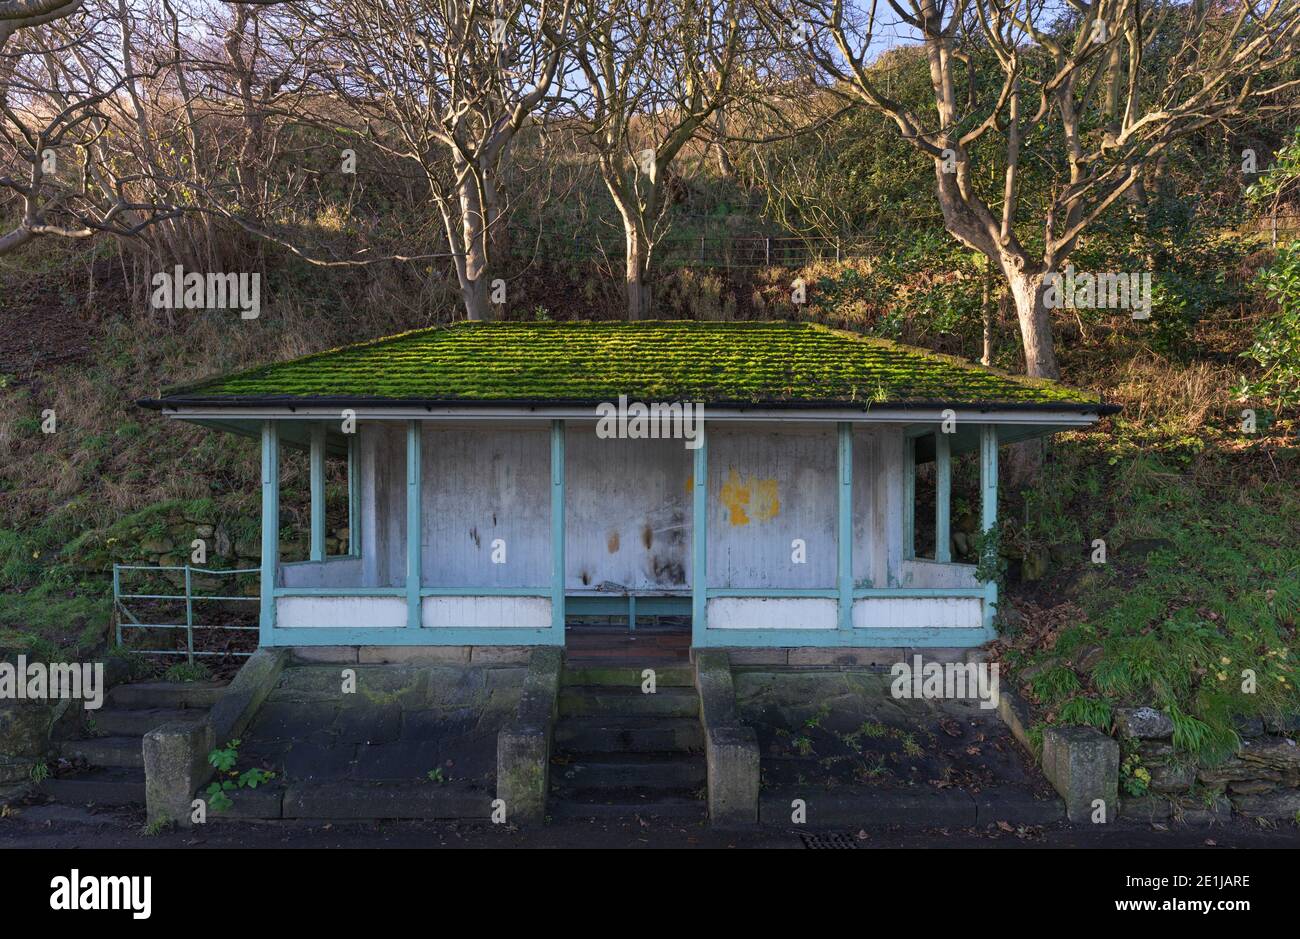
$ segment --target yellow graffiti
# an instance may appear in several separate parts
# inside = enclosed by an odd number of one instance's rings
[[[731,526],[747,526],[752,518],[760,522],[770,521],[780,513],[780,504],[776,479],[762,479],[747,475],[743,480],[734,467],[729,469],[728,477],[721,487],[720,497],[727,508]]]

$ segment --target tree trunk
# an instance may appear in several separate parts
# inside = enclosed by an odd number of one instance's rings
[[[469,320],[474,321],[493,320],[495,311],[489,301],[488,281],[481,277],[473,281],[462,279],[460,286],[463,303]]]
[[[982,282],[981,311],[983,328],[981,364],[985,366],[992,366],[993,350],[994,317],[992,301],[992,262],[985,258]]]
[[[495,312],[488,302],[489,279],[488,274],[488,233],[485,216],[478,189],[471,175],[465,173],[459,185],[459,199],[461,214],[461,247],[463,255],[456,265],[462,297],[468,319],[472,321],[492,320]]]
[[[634,321],[650,318],[652,314],[650,285],[647,281],[647,255],[643,237],[633,224],[627,224],[625,228],[625,245],[626,261],[625,280],[628,321]]]
[[[1024,352],[1026,372],[1031,377],[1057,379],[1060,375],[1054,348],[1051,317],[1051,311],[1044,301],[1045,277],[1044,273],[1028,274],[1014,273],[1007,276],[1018,319]]]

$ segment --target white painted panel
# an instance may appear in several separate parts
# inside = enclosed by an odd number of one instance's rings
[[[551,576],[550,431],[546,426],[502,428],[486,425],[424,426],[422,459],[422,556],[424,585],[438,587],[541,587],[549,584]],[[503,551],[504,564],[493,561],[494,545],[498,540]]]
[[[405,581],[406,446],[404,424],[366,424],[359,428],[362,443],[361,510],[362,545],[366,586],[402,586]]]
[[[607,582],[638,590],[685,590],[690,584],[692,515],[690,487],[694,452],[685,448],[683,440],[627,439],[603,439],[596,436],[595,423],[569,424],[566,435],[566,590],[591,590]]]
[[[853,627],[859,628],[977,628],[982,626],[982,601],[978,598],[905,598],[871,597],[856,599],[853,608]]]
[[[276,601],[276,628],[320,627],[363,628],[406,627],[407,611],[405,599],[397,597],[278,597]]]
[[[871,428],[855,427],[853,431],[853,536],[854,540],[853,563],[853,578],[855,583],[875,586],[879,580],[883,583],[884,542],[880,532],[884,519],[877,509],[877,489],[883,487],[883,478],[876,468],[880,446],[880,434]]]
[[[834,426],[777,429],[766,426],[710,425],[709,432],[708,578],[710,586],[741,588],[834,588],[837,578],[837,530],[838,508],[837,439]],[[794,540],[804,541],[806,563],[793,562]]]
[[[718,597],[709,600],[706,614],[708,629],[746,629],[751,628],[784,629],[833,629],[837,627],[837,604],[835,600],[823,598],[733,598]]]
[[[328,588],[370,586],[362,583],[362,562],[360,558],[337,558],[321,562],[306,562],[281,566],[281,584],[286,587],[323,587]]]
[[[469,627],[492,628],[547,628],[551,626],[551,602],[549,598],[531,597],[471,596],[438,596],[423,598],[421,607],[422,625],[427,628],[448,628]]]
[[[902,586],[923,588],[974,587],[982,586],[975,575],[976,565],[950,563],[942,563],[921,559],[902,561]]]

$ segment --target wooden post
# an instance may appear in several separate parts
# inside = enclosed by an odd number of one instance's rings
[[[347,434],[347,464],[348,530],[349,534],[346,554],[356,557],[360,557],[359,524],[359,515],[360,493],[359,485],[356,434]]]
[[[317,562],[324,561],[326,554],[325,471],[325,426],[320,423],[314,423],[310,428],[309,474],[310,484],[310,560]]]
[[[947,563],[951,561],[950,511],[951,501],[951,464],[950,435],[940,430],[935,436],[936,482],[935,557],[936,562]]]
[[[901,559],[908,560],[915,558],[915,437],[905,436],[903,442],[902,545]]]
[[[407,426],[407,498],[406,513],[407,557],[406,572],[407,628],[420,628],[421,622],[422,532],[421,479],[421,423],[416,420],[409,420]]]
[[[707,431],[702,421],[699,430],[699,446],[694,453],[692,486],[693,508],[692,553],[692,623],[693,645],[702,646],[706,628],[707,597]]]
[[[996,425],[989,424],[981,426],[981,530],[986,536],[996,528],[997,521],[998,467],[998,434]],[[994,636],[993,619],[998,597],[996,581],[990,580],[983,585],[985,590],[983,620],[986,633],[990,640]]]
[[[837,428],[838,432],[838,469],[839,473],[838,506],[838,629],[843,630],[852,630],[853,584],[853,531],[852,508],[853,448],[852,423],[839,421]]]
[[[279,536],[279,455],[277,424],[270,420],[264,420],[262,428],[261,474],[262,478],[261,585],[259,633],[260,644],[264,646],[271,644],[276,614],[274,593],[277,579]]]
[[[558,634],[558,644],[563,644],[566,619],[565,598],[565,421],[555,419],[551,424],[551,469],[552,579],[551,593],[552,607],[552,630]]]

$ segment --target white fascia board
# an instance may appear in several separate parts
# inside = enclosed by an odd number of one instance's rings
[[[465,408],[363,405],[349,407],[358,420],[377,421],[435,420],[440,421],[493,421],[550,420],[595,421],[599,418],[594,408],[560,407],[556,408],[484,407]],[[942,422],[948,409],[712,409],[704,407],[704,421],[824,422],[889,423],[913,424]],[[339,420],[344,409],[337,406],[314,406],[184,407],[163,407],[162,413],[171,418],[186,420]],[[1064,406],[1059,410],[1008,410],[968,408],[953,408],[957,422],[1038,425],[1090,426],[1098,420],[1098,414],[1079,410],[1078,406]]]

